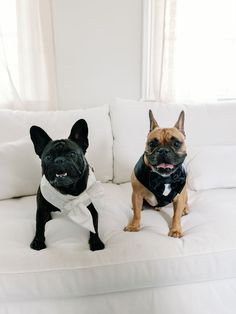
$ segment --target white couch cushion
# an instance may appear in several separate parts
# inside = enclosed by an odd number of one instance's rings
[[[5,199],[13,197],[17,197],[27,195],[31,195],[35,194],[38,188],[40,181],[41,175],[41,171],[40,160],[34,152],[33,145],[29,137],[27,137],[22,139],[14,141],[14,142],[0,143],[0,160],[1,158],[0,167],[0,199]]]
[[[132,215],[130,207],[130,184],[116,185],[106,182],[103,186],[105,190],[104,208],[100,213],[100,221],[99,225],[100,235],[106,246],[105,250],[94,252],[89,251],[88,244],[88,232],[67,218],[59,218],[49,221],[46,226],[46,239],[47,249],[39,251],[32,250],[29,246],[35,232],[35,213],[36,207],[35,196],[0,201],[0,262],[0,293],[2,303],[17,300],[56,299],[130,291],[146,288],[171,286],[236,277],[236,230],[235,226],[236,214],[235,208],[236,198],[236,189],[214,190],[190,193],[189,197],[190,209],[190,214],[182,218],[183,238],[175,239],[167,236],[170,222],[173,212],[171,207],[167,207],[161,211],[146,210],[142,211],[141,231],[134,233],[124,232],[123,228],[128,222]]]
[[[219,188],[236,188],[236,145],[216,145],[212,146],[201,146],[189,149],[187,161],[188,185],[191,189],[196,191]]]
[[[65,138],[69,136],[72,125],[79,119],[83,118],[87,121],[89,129],[89,147],[86,156],[91,166],[94,168],[97,179],[103,182],[111,180],[113,176],[113,166],[112,147],[113,141],[108,106],[103,106],[82,110],[56,111],[31,112],[4,110],[0,110],[0,143],[0,159],[4,158],[4,163],[0,166],[4,168],[4,174],[8,175],[7,182],[8,186],[4,187],[5,177],[0,179],[0,199],[10,197],[14,197],[36,193],[37,189],[35,182],[40,169],[38,162],[36,168],[32,165],[36,165],[35,160],[36,156],[32,144],[30,144],[29,130],[32,125],[37,125],[43,128],[49,135],[52,139]],[[29,138],[26,141],[21,138]]]
[[[149,130],[149,123],[148,110],[152,109],[160,127],[169,127],[174,126],[181,110],[185,110],[185,127],[187,146],[189,147],[203,145],[227,145],[236,144],[236,126],[235,122],[236,110],[236,103],[226,103],[206,105],[174,105],[154,103],[149,103],[120,99],[118,98],[115,104],[110,106],[110,111],[114,141],[113,147],[114,155],[114,183],[120,183],[130,181],[130,176],[134,166],[144,150],[146,138]]]

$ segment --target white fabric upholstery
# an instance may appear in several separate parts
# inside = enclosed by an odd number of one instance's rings
[[[105,242],[106,250],[91,252],[88,248],[88,232],[67,218],[55,219],[47,223],[46,232],[46,239],[47,249],[40,251],[34,251],[28,246],[34,235],[35,221],[35,197],[30,197],[1,201],[0,206],[1,219],[0,224],[0,256],[1,264],[0,279],[1,283],[0,288],[1,301],[21,300],[23,302],[41,299],[57,299],[78,298],[88,296],[99,296],[111,293],[133,292],[140,289],[163,288],[197,284],[203,282],[234,278],[236,274],[236,230],[235,225],[236,213],[234,205],[236,201],[236,189],[216,190],[190,193],[190,214],[182,218],[184,237],[180,239],[171,238],[167,236],[168,228],[172,214],[171,206],[159,212],[145,209],[142,213],[142,226],[140,232],[134,233],[123,232],[123,228],[131,217],[130,200],[131,187],[129,183],[118,186],[108,183],[103,185],[105,191],[104,208],[101,214],[99,227],[101,239]],[[222,214],[222,203],[227,212]],[[102,313],[100,308],[97,313]],[[138,309],[136,313],[142,313]]]
[[[33,145],[29,137],[26,137],[15,141],[3,143],[0,143],[0,174],[1,172],[0,181],[0,199],[5,199],[13,197],[18,197],[28,195],[34,195],[38,188],[41,178],[41,171],[40,160],[34,151]]]
[[[111,181],[113,176],[112,137],[108,106],[104,106],[97,108],[93,108],[82,110],[32,112],[4,110],[0,111],[0,159],[4,161],[0,165],[1,174],[5,174],[0,177],[0,199],[36,194],[40,179],[41,168],[39,159],[35,154],[34,149],[29,136],[29,130],[32,125],[38,125],[44,129],[52,139],[68,138],[72,126],[78,119],[83,118],[87,121],[89,129],[89,146],[86,156],[89,163],[95,170],[96,179],[103,182]]]
[[[101,314],[117,314],[153,314],[190,314],[197,314],[201,313],[208,314],[220,314],[225,313],[234,314],[236,306],[235,289],[236,291],[236,278],[218,280],[173,286],[168,286],[160,288],[152,288],[138,289],[134,291],[128,291],[88,296],[52,299],[52,298],[28,300],[25,301],[19,300],[12,302],[8,301],[8,303],[0,302],[0,313],[15,314],[39,314],[43,313],[52,314],[78,314],[78,308],[80,314],[96,313]]]
[[[236,188],[236,164],[235,160],[236,152],[236,145],[214,145],[212,146],[201,146],[189,149],[187,161],[188,185],[191,189],[196,191],[220,188]]]

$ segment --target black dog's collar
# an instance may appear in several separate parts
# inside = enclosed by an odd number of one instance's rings
[[[176,195],[180,193],[184,187],[186,182],[186,173],[184,168],[182,165],[178,167],[174,173],[166,177],[164,177],[153,171],[144,163],[144,155],[142,155],[135,166],[134,173],[136,177],[139,181],[141,183],[149,190],[154,194],[158,203],[157,206],[161,207],[165,206],[172,202]],[[168,195],[164,195],[165,187],[166,184],[169,184],[170,188],[170,191]]]

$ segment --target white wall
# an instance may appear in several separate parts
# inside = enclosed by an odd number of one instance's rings
[[[139,99],[141,90],[141,55],[142,49],[141,45],[142,35],[142,0],[52,0],[53,18],[55,38],[56,59],[59,97],[59,103],[60,109],[64,109],[88,107],[112,102],[117,97]]]

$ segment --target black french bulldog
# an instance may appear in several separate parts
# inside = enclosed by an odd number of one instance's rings
[[[36,154],[41,158],[42,173],[53,187],[62,194],[69,194],[74,196],[78,196],[86,189],[89,171],[89,166],[85,156],[85,154],[89,144],[88,139],[88,127],[86,121],[83,119],[79,119],[73,126],[68,139],[57,140],[53,141],[43,129],[37,126],[32,126],[30,129],[30,134]],[[33,240],[30,245],[31,249],[40,250],[46,248],[45,241],[45,226],[46,222],[52,219],[51,212],[59,211],[59,209],[50,204],[43,196],[39,187],[37,194],[36,232]],[[92,251],[101,250],[105,247],[98,234],[98,214],[93,204],[89,203],[88,208],[92,216],[95,233],[90,232],[89,244]]]

